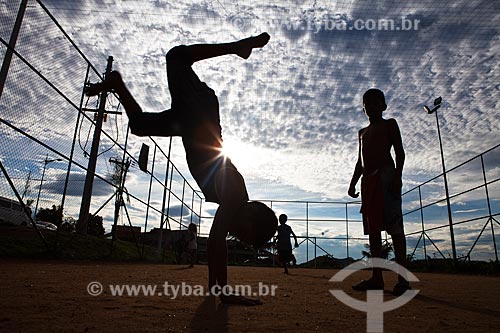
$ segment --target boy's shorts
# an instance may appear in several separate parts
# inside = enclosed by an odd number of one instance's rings
[[[293,260],[294,257],[291,249],[287,250],[278,250],[278,254],[279,260],[281,263],[287,263]]]
[[[369,235],[370,231],[377,232],[385,231],[391,235],[404,234],[404,230],[402,214],[402,203],[401,196],[392,192],[390,188],[394,175],[395,169],[387,167],[378,171],[374,174],[362,178],[362,207],[364,234]]]

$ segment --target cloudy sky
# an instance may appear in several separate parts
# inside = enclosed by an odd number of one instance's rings
[[[48,8],[94,65],[104,69],[107,56],[114,56],[114,68],[122,72],[133,93],[146,110],[157,111],[169,108],[170,100],[166,79],[164,54],[172,47],[179,44],[226,42],[268,31],[272,37],[268,46],[255,52],[246,62],[232,55],[195,64],[195,69],[201,78],[214,88],[220,99],[223,135],[233,159],[248,181],[265,179],[265,191],[273,192],[272,183],[285,184],[304,192],[295,200],[305,197],[343,198],[357,156],[357,131],[368,124],[362,111],[361,96],[368,88],[377,87],[386,92],[388,107],[386,117],[396,117],[400,126],[407,155],[405,174],[407,187],[441,171],[435,119],[422,111],[422,105],[431,103],[435,97],[442,96],[444,100],[440,115],[445,156],[448,165],[454,166],[497,144],[499,86],[498,61],[499,39],[497,23],[500,14],[498,5],[490,1],[457,1],[436,5],[434,1],[396,2],[342,1],[338,3],[314,1],[254,2],[250,5],[231,1],[144,1],[102,1],[90,2],[44,1]],[[356,21],[366,24],[381,19],[395,20],[395,31],[355,29]],[[402,18],[408,20],[417,30],[402,31]],[[252,197],[271,197],[265,193],[256,193]],[[330,30],[334,22],[338,28]]]
[[[407,157],[402,181],[406,191],[442,172],[435,118],[423,112],[423,105],[431,105],[435,97],[442,96],[443,102],[439,115],[446,165],[453,167],[498,144],[500,81],[498,53],[499,45],[500,4],[488,0],[432,1],[225,1],[107,0],[81,1],[45,0],[44,4],[90,62],[103,73],[108,56],[114,56],[113,68],[121,72],[131,91],[146,111],[168,110],[170,101],[165,68],[165,53],[177,44],[229,42],[266,31],[272,36],[269,44],[261,50],[255,50],[248,60],[227,56],[196,63],[193,67],[202,80],[215,90],[219,98],[224,141],[227,152],[245,178],[251,199],[338,201],[347,200],[347,189],[357,156],[357,131],[369,123],[362,111],[361,94],[374,86],[385,91],[388,107],[384,117],[398,120]],[[189,178],[180,139],[175,138],[173,151],[176,167]],[[43,42],[55,64],[64,62],[67,50],[49,46],[58,42],[48,38]],[[123,115],[106,125],[108,131],[124,136],[127,119]],[[500,161],[498,151],[487,161],[494,166]],[[460,189],[465,180],[457,179],[450,187]],[[82,83],[72,80],[76,96]],[[137,176],[127,182],[139,186],[141,178]],[[2,8],[12,8],[9,1],[0,1]],[[168,139],[158,138],[158,143],[168,147]],[[85,70],[68,65],[68,72]],[[37,38],[33,24],[31,37],[34,43]]]

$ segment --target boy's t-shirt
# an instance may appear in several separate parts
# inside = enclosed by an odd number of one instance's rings
[[[192,232],[189,232],[189,238],[187,246],[188,250],[196,250],[197,248],[197,238],[196,233]]]
[[[292,230],[290,226],[286,224],[281,224],[283,225],[278,226],[277,245],[278,250],[291,250],[292,248],[290,237],[292,234]]]

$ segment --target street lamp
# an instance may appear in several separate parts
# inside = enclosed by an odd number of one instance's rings
[[[454,263],[457,259],[454,234],[452,218],[451,207],[449,196],[449,194],[445,164],[443,149],[441,137],[439,123],[437,110],[441,107],[442,98],[439,97],[434,100],[434,106],[431,110],[427,105],[424,105],[424,111],[428,114],[435,114],[440,148],[442,166],[444,182],[445,189],[445,193],[447,205],[450,234],[452,248],[452,252]]]
[[[41,191],[42,186],[46,169],[47,165],[50,163],[57,161],[62,161],[62,159],[48,159],[48,155],[47,153],[45,160],[41,162],[45,163],[44,164],[42,175],[37,198],[34,215],[34,216],[36,220],[36,216],[39,202]]]

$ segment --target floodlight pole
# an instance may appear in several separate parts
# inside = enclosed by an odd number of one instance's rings
[[[48,164],[54,162],[58,161],[62,161],[63,160],[59,158],[55,159],[49,159],[47,153],[45,160],[43,161],[44,165],[42,174],[39,189],[36,204],[34,214],[35,221],[36,220],[36,216],[37,214],[40,196],[46,170]]]
[[[86,176],[83,195],[82,198],[79,216],[76,228],[77,233],[83,235],[87,234],[87,226],[89,218],[89,214],[91,201],[93,185],[97,161],[99,147],[99,143],[101,134],[103,121],[104,117],[107,92],[104,91],[100,93],[99,104],[99,108],[97,112],[97,116],[92,144]],[[103,78],[107,78],[112,69],[113,57],[109,55],[105,74]]]
[[[439,121],[438,116],[438,111],[436,107],[435,113],[439,141],[441,158],[443,174],[444,179],[445,193],[447,206],[449,226],[450,230],[450,234],[452,249],[453,260],[455,263],[457,259],[454,232],[452,217],[451,206],[449,196],[449,192],[448,187],[446,170],[442,142],[440,131]]]

